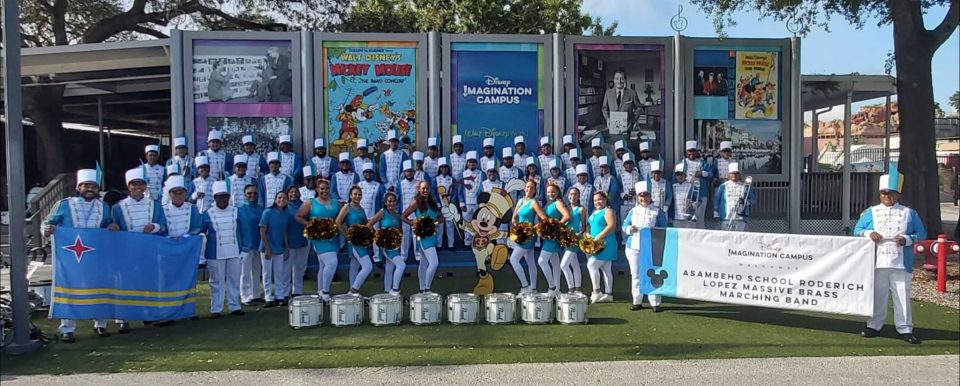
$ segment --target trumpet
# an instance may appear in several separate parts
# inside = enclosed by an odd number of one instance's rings
[[[695,181],[690,182],[692,186],[687,195],[686,210],[684,213],[684,217],[688,217],[692,221],[696,221],[696,208],[699,200],[700,188],[700,182],[699,178],[695,178]]]

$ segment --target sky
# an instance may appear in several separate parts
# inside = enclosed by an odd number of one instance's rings
[[[869,21],[859,30],[840,17],[834,17],[829,25],[830,33],[815,27],[801,41],[801,74],[847,74],[857,72],[863,75],[883,75],[887,53],[893,49],[893,37],[892,26],[887,25],[878,27],[875,21]],[[704,13],[688,1],[668,0],[584,0],[582,10],[595,17],[601,17],[606,25],[615,20],[619,22],[616,33],[621,36],[671,36],[675,33],[670,25],[670,20],[678,11],[678,4],[683,7],[682,15],[688,20],[688,27],[680,34],[693,37],[716,37],[712,16]],[[956,31],[936,52],[932,64],[935,101],[946,111],[950,111],[949,96],[960,88],[960,33]],[[738,25],[725,30],[729,38],[775,38],[792,36],[784,23],[769,18],[760,20],[757,12],[742,12],[734,15]],[[946,7],[932,9],[925,18],[928,29],[932,29],[946,14]],[[821,115],[821,120],[843,119],[843,106],[837,106],[830,112]],[[853,105],[853,112],[857,111],[859,105],[883,103],[880,99]],[[810,121],[807,113],[805,120]]]

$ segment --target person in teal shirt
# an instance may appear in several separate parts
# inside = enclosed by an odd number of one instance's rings
[[[351,286],[349,290],[349,294],[359,294],[359,289],[372,271],[373,267],[371,259],[371,248],[358,246],[353,244],[348,241],[347,246],[348,255],[350,256],[350,263],[349,278]],[[363,209],[360,204],[363,197],[363,190],[358,186],[354,186],[350,188],[348,195],[348,203],[341,208],[336,220],[338,226],[342,235],[346,238],[348,228],[353,225],[362,224],[367,224],[367,218]]]
[[[582,278],[582,272],[579,260],[580,249],[576,246],[572,246],[565,248],[560,265],[567,282],[569,293],[580,293]],[[581,191],[576,187],[571,187],[568,192],[568,201],[572,207],[570,211],[570,220],[565,224],[577,235],[577,239],[581,238],[584,232],[587,221],[586,209],[580,205],[581,199],[580,200]]]
[[[328,240],[311,240],[314,250],[317,254],[319,267],[317,281],[319,295],[325,301],[330,301],[330,287],[337,268],[337,253],[339,246],[339,238],[335,237]],[[303,204],[296,213],[296,221],[302,225],[306,225],[309,220],[320,219],[335,219],[340,210],[338,202],[330,198],[330,182],[325,179],[319,179],[316,185],[317,196]]]
[[[259,223],[264,209],[259,203],[259,189],[253,185],[245,185],[244,192],[245,202],[237,205],[238,213],[238,226],[240,234],[241,262],[240,293],[243,304],[248,306],[264,302],[261,290],[261,274],[262,266],[259,249],[260,245]]]
[[[260,248],[263,271],[262,279],[265,292],[265,309],[279,305],[286,307],[291,275],[288,260],[288,226],[291,218],[287,210],[287,192],[281,191],[276,193],[271,206],[262,213],[259,225],[259,229],[261,240]]]
[[[612,262],[617,259],[618,245],[616,239],[616,216],[614,212],[608,205],[608,198],[605,192],[600,191],[593,194],[593,200],[595,211],[589,216],[587,224],[590,236],[597,240],[603,240],[605,247],[599,254],[589,256],[587,265],[593,288],[591,303],[606,302],[613,302],[613,289]],[[601,292],[600,279],[601,271],[605,282],[605,291]]]
[[[384,265],[384,291],[394,295],[400,295],[400,284],[406,268],[406,264],[403,257],[400,253],[399,249],[388,250],[380,249],[386,258]],[[379,229],[395,228],[402,229],[399,214],[397,210],[398,205],[398,201],[396,193],[392,191],[387,191],[384,196],[384,207],[377,212],[368,222],[369,226],[379,225]]]
[[[554,240],[543,240],[540,255],[538,259],[538,263],[543,272],[549,287],[548,291],[552,296],[556,296],[561,274],[561,264],[560,253],[562,249],[558,241]],[[549,184],[546,189],[547,205],[545,211],[546,217],[557,220],[562,224],[567,224],[571,218],[570,213],[566,205],[563,201],[560,187],[555,184]]]
[[[404,211],[401,216],[402,221],[414,228],[414,221],[409,220],[409,216],[415,213],[416,219],[427,217],[433,218],[438,227],[444,221],[438,205],[430,188],[430,183],[426,181],[421,181],[417,186],[417,192],[416,199]],[[427,260],[426,264],[421,260],[418,265],[418,276],[420,283],[420,293],[427,293],[431,291],[432,282],[439,264],[436,248],[437,242],[437,236],[435,231],[434,234],[424,237],[417,236],[417,242],[422,251],[423,257]]]
[[[535,236],[523,243],[515,245],[514,249],[509,260],[521,284],[520,293],[531,293],[536,292],[537,278],[537,266],[534,259],[534,248],[536,236]],[[524,195],[518,202],[515,207],[511,226],[515,226],[520,223],[527,223],[534,224],[537,220],[547,218],[536,198],[537,190],[537,183],[534,181],[529,181],[525,184],[524,191]],[[529,281],[524,274],[524,270],[520,260],[525,260],[527,266]]]
[[[301,200],[300,189],[292,185],[286,192],[288,198],[287,211],[290,216],[290,220],[287,233],[288,241],[288,262],[292,276],[292,283],[290,292],[292,297],[300,296],[303,292],[303,280],[307,266],[309,251],[309,242],[304,235],[304,230],[305,226],[296,221],[295,216],[297,212],[303,203]]]

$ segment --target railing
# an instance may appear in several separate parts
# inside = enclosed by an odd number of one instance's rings
[[[841,219],[842,215],[843,173],[801,173],[802,184],[801,199],[801,219]],[[856,219],[863,210],[877,202],[878,198],[876,191],[879,181],[880,173],[851,173],[851,198],[850,217]]]
[[[30,199],[26,212],[26,219],[25,236],[31,237],[39,243],[42,238],[41,225],[44,220],[54,208],[57,202],[64,198],[71,196],[75,191],[75,175],[71,173],[64,173],[58,175],[45,186],[40,192]]]
[[[754,182],[753,187],[756,194],[756,205],[751,208],[751,218],[763,219],[776,218],[786,218],[789,214],[789,182],[779,181],[781,182]]]

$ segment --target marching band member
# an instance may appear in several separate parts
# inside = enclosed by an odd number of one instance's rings
[[[362,285],[371,272],[373,267],[370,257],[371,251],[369,247],[364,247],[358,246],[347,241],[347,249],[350,260],[349,279],[350,287],[349,294],[359,294],[359,290]],[[349,226],[360,224],[366,224],[368,218],[364,210],[361,206],[361,202],[363,198],[363,190],[358,186],[354,186],[349,189],[349,200],[346,204],[342,205],[339,213],[336,219],[336,222],[344,239],[347,239],[347,230]]]
[[[402,208],[407,208],[416,203],[417,187],[421,181],[415,178],[415,172],[412,160],[407,160],[403,162],[403,178],[399,183],[396,190],[399,194],[400,204]],[[421,259],[421,252],[414,243],[415,237],[412,232],[412,228],[407,221],[403,221],[404,225],[402,228],[403,232],[403,238],[400,252],[405,261],[412,245],[414,248],[414,254],[417,261]],[[407,214],[402,218],[409,220]]]
[[[719,156],[713,160],[713,164],[711,168],[715,177],[716,175],[718,179],[723,178],[720,176],[727,176],[729,172],[729,164],[736,161],[731,159],[732,151],[732,141],[721,141],[720,145]],[[717,183],[722,184],[723,180]]]
[[[199,212],[195,206],[186,201],[187,195],[187,188],[186,179],[182,176],[170,176],[165,184],[167,192],[170,197],[169,203],[162,204],[162,208],[167,227],[167,236],[175,238],[179,238],[191,235],[198,235],[202,229],[202,219]]]
[[[375,180],[375,174],[372,162],[368,162],[360,167],[364,179],[356,184],[362,191],[362,198],[360,205],[364,212],[367,218],[372,218],[382,206],[384,195],[386,190],[383,184]],[[379,246],[372,245],[372,257],[375,262],[380,262]],[[379,227],[373,225],[375,229]]]
[[[384,292],[396,295],[400,295],[400,286],[406,267],[405,259],[400,253],[399,249],[382,250],[386,258],[384,266]],[[380,229],[393,228],[402,228],[399,214],[397,210],[398,202],[396,193],[392,191],[387,191],[384,196],[384,206],[373,216],[369,219],[368,226],[373,226]]]
[[[525,140],[523,136],[516,136],[514,139],[514,161],[519,165],[525,165],[528,163],[527,160],[535,157],[531,154],[526,153],[525,148]]]
[[[337,252],[339,248],[339,242],[337,238],[329,240],[311,240],[318,259],[317,288],[319,296],[325,301],[331,300],[330,287],[337,268]],[[303,204],[295,215],[296,221],[302,225],[306,225],[309,220],[326,218],[335,220],[340,210],[338,202],[331,198],[329,181],[325,179],[319,179],[317,183],[317,197],[310,200]]]
[[[548,284],[548,293],[553,296],[557,295],[561,273],[561,263],[560,254],[562,249],[558,241],[554,240],[543,240],[540,255],[538,259],[538,264],[543,272]],[[571,215],[563,201],[562,192],[559,186],[553,184],[549,184],[546,189],[547,205],[544,211],[546,217],[555,219],[565,226],[571,220]]]
[[[264,211],[260,198],[261,192],[256,186],[248,185],[243,188],[245,200],[236,205],[238,216],[237,226],[240,237],[240,294],[243,304],[248,306],[265,301],[260,297],[262,284],[261,279],[262,265],[260,251],[261,238],[259,232],[259,224]],[[230,188],[228,184],[228,194]]]
[[[573,139],[573,135],[564,135],[562,139],[563,141],[563,152],[561,153],[562,165],[562,169],[565,170],[576,166],[571,164],[570,160],[571,150],[577,149],[577,145],[575,143]]]
[[[360,181],[359,177],[352,169],[352,164],[349,153],[345,152],[339,153],[339,163],[340,171],[335,174],[332,179],[331,189],[332,193],[342,205],[348,203],[349,199],[349,193],[352,187],[356,185]]]
[[[76,178],[77,182],[76,186],[77,196],[60,200],[44,221],[44,234],[48,236],[53,235],[58,226],[66,228],[101,229],[107,229],[118,230],[117,225],[113,223],[109,206],[100,199],[99,173],[93,169],[79,169]],[[76,340],[74,334],[76,327],[76,320],[61,319],[58,330],[61,342],[73,344]],[[106,319],[94,320],[94,332],[101,337],[109,337]]]
[[[578,181],[578,166],[582,164],[582,156],[579,149],[571,149],[567,154],[567,160],[571,166],[570,166],[564,171],[567,181],[572,185]],[[588,181],[592,186],[592,177],[589,172],[590,168],[588,167]]]
[[[167,166],[172,165],[177,165],[180,174],[186,177],[188,181],[192,180],[194,173],[192,172],[193,162],[193,158],[189,154],[189,150],[187,146],[187,139],[184,137],[177,137],[173,139],[174,147],[174,155],[166,163]]]
[[[614,162],[614,174],[619,177],[624,172],[623,163],[624,163],[623,158],[625,154],[631,154],[631,160],[635,161],[633,153],[628,150],[627,149],[625,140],[619,140],[615,142],[615,157],[613,158]],[[624,189],[626,191],[626,184]],[[632,184],[630,187],[632,188]]]
[[[423,160],[423,168],[427,175],[431,180],[436,177],[438,170],[438,160],[440,157],[438,145],[438,138],[432,137],[428,139],[427,157]]]
[[[553,148],[550,142],[550,137],[546,136],[540,138],[540,154],[535,158],[536,164],[541,171],[545,174],[547,174],[549,169],[547,165],[548,161],[554,159]]]
[[[299,195],[302,201],[308,200],[316,196],[316,187],[317,177],[312,162],[302,169],[304,185],[299,188]]]
[[[226,179],[232,170],[233,156],[222,149],[222,132],[219,130],[211,130],[208,134],[208,149],[204,150],[201,154],[207,158],[210,169],[209,174],[217,181]]]
[[[522,179],[522,171],[515,166],[515,160],[512,148],[506,147],[502,149],[502,158],[501,156],[502,163],[498,170],[499,178],[504,181],[509,181],[513,179]]]
[[[484,172],[477,169],[477,155],[475,151],[470,151],[466,153],[465,169],[458,180],[458,197],[457,201],[460,206],[460,210],[463,215],[463,221],[466,223],[473,220],[473,215],[477,208],[477,198],[480,191],[481,185],[484,180]],[[470,248],[473,241],[473,235],[469,232],[464,232],[464,240],[465,248]]]
[[[145,193],[147,188],[146,175],[142,167],[128,170],[125,174],[129,195],[113,206],[111,216],[119,231],[148,233],[155,234],[164,234],[166,230],[166,222],[160,200],[147,197]],[[125,334],[131,331],[129,323],[123,320],[115,320],[119,326],[118,333]]]
[[[425,157],[424,153],[419,151],[415,151],[412,157],[414,162],[415,174],[415,179],[420,180],[426,181],[432,184],[432,179],[424,170],[424,163]]]
[[[514,247],[509,260],[520,282],[521,286],[520,293],[531,293],[536,292],[537,280],[537,265],[534,259],[534,247],[536,236],[523,243],[517,244]],[[527,223],[534,224],[537,220],[547,218],[536,198],[537,186],[536,182],[532,181],[528,181],[525,185],[524,190],[524,195],[516,204],[511,225],[515,227],[520,223]],[[523,268],[520,261],[525,259],[530,280],[525,277]]]
[[[229,190],[231,193],[231,205],[235,206],[245,200],[244,192],[244,188],[249,185],[254,185],[259,186],[257,179],[254,178],[248,174],[248,165],[245,158],[241,157],[236,157],[234,164],[234,173],[228,178]]]
[[[698,149],[696,141],[686,141],[686,157],[683,161],[684,169],[686,173],[686,178],[692,185],[697,197],[697,203],[695,215],[696,228],[703,228],[704,216],[706,208],[706,197],[709,191],[709,178],[711,177],[710,168],[706,160],[703,159]]]
[[[337,170],[337,163],[333,161],[332,157],[328,157],[324,139],[320,138],[314,139],[314,152],[315,156],[311,158],[311,162],[313,165],[313,169],[318,179],[325,179],[329,181],[330,179]]]
[[[927,233],[916,211],[899,203],[903,179],[897,170],[891,166],[889,174],[881,176],[879,185],[880,203],[864,211],[854,229],[854,235],[868,237],[877,244],[876,255],[873,306],[873,313],[861,335],[867,338],[878,336],[886,319],[888,298],[893,297],[895,326],[902,339],[911,344],[921,344],[920,339],[913,335],[913,329],[911,305],[911,276],[913,261],[913,244],[927,238]]]
[[[165,167],[165,173],[166,177],[165,181],[163,185],[162,194],[162,198],[161,202],[165,205],[170,202],[169,191],[169,187],[167,183],[170,181],[170,177],[177,176],[183,176],[180,168],[178,164],[174,163],[168,163]],[[190,189],[193,185],[191,179],[186,179],[187,198],[189,198],[192,193]]]
[[[449,203],[457,203],[453,198],[455,197],[453,184],[454,180],[450,173],[450,167],[445,157],[440,157],[437,161],[438,165],[438,172],[432,182],[437,201],[444,207]],[[452,219],[446,219],[443,223],[438,225],[437,233],[438,245],[438,249],[442,246],[444,237],[446,234],[448,249],[453,251],[456,237],[454,231],[454,223]]]
[[[652,170],[652,166],[653,162],[660,162],[656,159],[651,157],[650,147],[650,143],[645,141],[640,143],[639,148],[639,158],[636,163],[637,163],[637,168],[639,172],[641,180],[647,180],[650,176]]]
[[[196,166],[197,176],[192,182],[192,189],[191,199],[201,213],[204,212],[212,206],[212,184],[217,180],[210,175],[210,165],[206,156],[198,156],[193,159]]]
[[[593,194],[593,202],[596,209],[588,218],[587,229],[592,238],[604,241],[605,247],[599,254],[589,256],[587,265],[593,288],[593,292],[591,296],[591,303],[606,302],[613,302],[612,292],[613,288],[612,262],[616,260],[618,251],[615,233],[616,223],[616,215],[607,205],[608,200],[606,192],[598,191]],[[601,272],[605,281],[605,291],[601,293]]]
[[[591,169],[591,178],[595,178],[595,177],[600,175],[601,157],[607,156],[606,152],[603,147],[603,142],[602,138],[595,138],[591,140],[591,146],[592,156],[588,159]]]
[[[576,170],[576,182],[571,186],[579,191],[580,203],[575,203],[571,202],[571,205],[577,204],[589,212],[592,212],[592,198],[594,189],[592,183],[588,180],[589,172],[589,165],[577,165]]]
[[[461,135],[455,135],[452,140],[454,152],[448,156],[448,160],[451,170],[451,174],[454,178],[454,179],[459,181],[463,177],[463,172],[466,168],[466,164],[467,158],[465,153],[464,155],[464,148]]]
[[[495,161],[489,161],[486,165],[486,172],[487,178],[480,183],[479,192],[492,192],[494,188],[504,189],[505,185],[503,181],[500,180]],[[504,223],[500,225],[501,234],[506,235],[509,230],[509,224]],[[506,236],[504,236],[497,240],[503,244],[506,240]]]
[[[261,263],[262,269],[262,279],[266,302],[263,308],[270,308],[278,305],[283,306],[287,305],[286,299],[289,294],[289,286],[291,282],[291,271],[288,263],[289,255],[288,227],[290,220],[287,205],[287,191],[280,191],[275,194],[271,205],[264,210],[259,223]]]
[[[261,196],[260,205],[265,208],[271,205],[278,193],[285,192],[287,188],[293,185],[293,178],[289,175],[281,172],[282,163],[280,159],[280,155],[276,152],[269,152],[267,156],[269,172],[259,179],[259,188]]]
[[[159,153],[160,149],[158,145],[149,145],[145,147],[145,156],[146,162],[143,166],[147,184],[147,191],[146,196],[158,201],[162,199],[162,187],[166,179],[166,170],[165,166],[160,164],[159,159]]]
[[[750,210],[750,206],[754,204],[756,199],[755,192],[744,184],[740,179],[740,174],[738,162],[732,162],[727,165],[729,180],[718,187],[714,199],[714,206],[716,209],[715,217],[721,218],[721,229],[744,232],[746,229],[746,225]]]
[[[281,135],[278,137],[279,147],[279,156],[281,164],[280,168],[280,172],[289,176],[295,181],[299,180],[302,166],[302,161],[300,155],[293,151],[292,139],[290,135]]]
[[[634,169],[634,163],[633,155],[628,152],[624,152],[621,167],[623,169],[619,175],[619,181],[622,187],[622,191],[620,195],[621,202],[619,208],[618,218],[621,224],[622,224],[628,213],[631,209],[637,205],[637,192],[633,190],[637,182],[641,181],[638,171]]]
[[[622,230],[627,236],[625,241],[626,247],[625,254],[629,264],[632,280],[631,285],[632,303],[631,310],[636,311],[642,309],[643,295],[640,289],[640,283],[641,277],[639,256],[640,252],[640,236],[637,231],[642,228],[667,227],[667,215],[652,202],[651,192],[648,190],[648,181],[640,181],[635,183],[634,189],[638,196],[639,204],[630,210],[623,223]],[[650,304],[654,312],[660,312],[659,306],[661,300],[659,295],[649,295]]]
[[[361,138],[356,141],[357,151],[357,156],[353,158],[352,163],[353,161],[353,170],[359,172],[363,173],[363,168],[365,164],[370,163],[372,166],[375,162],[370,156],[369,150],[368,143],[366,139]],[[376,174],[374,176],[374,180],[378,180]],[[374,168],[374,174],[376,171]]]
[[[302,188],[292,186],[287,189],[286,193],[288,198],[287,209],[289,217],[289,223],[287,228],[288,258],[289,271],[292,275],[292,284],[289,292],[292,298],[303,294],[303,281],[308,262],[309,248],[309,241],[304,235],[304,230],[305,226],[296,221],[294,217],[299,209],[303,204],[302,198],[300,193]],[[308,170],[309,166],[304,168]]]
[[[402,221],[412,228],[415,222],[409,219],[410,215],[415,214],[416,219],[427,217],[433,218],[436,224],[442,224],[443,218],[439,206],[430,190],[430,184],[425,181],[419,181],[417,188],[417,194],[415,199],[404,211],[401,216]],[[436,246],[438,242],[437,235],[435,232],[434,234],[425,238],[415,237],[423,256],[427,259],[425,264],[424,259],[419,259],[418,273],[421,294],[431,292],[432,282],[439,264],[437,255]]]
[[[563,194],[562,192],[566,192],[568,187],[568,179],[562,175],[560,166],[562,161],[559,161],[559,157],[555,157],[547,162],[545,167],[549,170],[549,174],[546,179],[546,185],[555,185],[561,189],[561,199]]]
[[[648,184],[648,188],[651,193],[651,199],[656,206],[666,213],[668,213],[673,203],[673,186],[668,180],[664,179],[662,170],[661,161],[652,161],[650,164],[650,171],[649,176],[646,180]]]
[[[608,156],[601,156],[599,160],[599,174],[595,175],[593,183],[594,193],[599,192],[605,192],[607,204],[612,210],[619,207],[620,190],[619,182],[615,175],[611,174],[609,158]]]
[[[203,214],[202,226],[207,235],[205,253],[206,262],[210,273],[209,282],[211,298],[211,319],[219,318],[223,309],[225,294],[228,310],[231,314],[240,316],[246,314],[241,308],[240,298],[241,258],[241,237],[239,227],[239,212],[237,208],[230,204],[230,195],[228,185],[225,181],[218,181],[212,188],[212,193],[215,205]]]
[[[496,157],[494,153],[494,146],[495,142],[494,138],[485,138],[483,141],[483,156],[481,156],[479,160],[480,164],[485,167],[490,161],[495,162],[497,161]]]
[[[563,257],[560,264],[561,269],[568,286],[568,293],[579,293],[582,281],[582,273],[579,258],[580,249],[576,246],[565,247]],[[587,210],[580,204],[581,200],[579,188],[573,187],[568,191],[568,200],[571,204],[570,219],[565,225],[576,233],[578,239],[582,238],[587,222]]]
[[[258,179],[269,171],[266,159],[265,157],[257,152],[256,146],[253,135],[243,135],[242,140],[243,153],[234,157],[234,162],[243,161],[247,167],[247,175],[252,178]]]
[[[380,155],[380,160],[379,175],[382,182],[389,187],[395,186],[401,181],[402,168],[403,162],[409,159],[407,152],[399,148],[399,141],[395,130],[389,130],[386,135],[389,145],[389,149],[384,152]]]
[[[673,212],[672,218],[674,227],[681,228],[696,228],[696,222],[692,219],[696,209],[699,205],[698,201],[703,201],[702,195],[696,195],[692,184],[685,179],[687,174],[684,168],[687,163],[680,163],[675,166],[675,181],[673,184],[673,202],[670,208]]]

